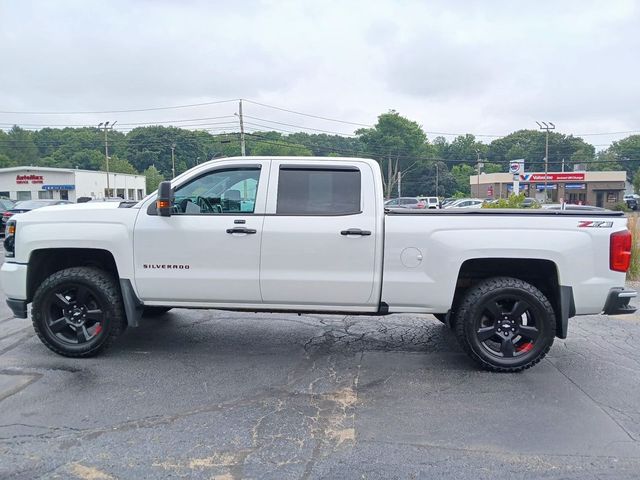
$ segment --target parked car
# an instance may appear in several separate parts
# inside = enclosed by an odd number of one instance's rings
[[[441,208],[440,205],[440,201],[438,197],[432,196],[434,197],[416,197],[420,200],[425,202],[427,210],[428,209],[437,209]]]
[[[625,194],[623,198],[623,200],[628,208],[629,208],[634,211],[638,209],[639,199],[640,201],[640,196],[636,194]]]
[[[581,211],[594,211],[592,212],[601,211],[610,211],[604,208],[589,205],[565,204],[564,205],[560,204],[544,204],[540,207],[547,210],[558,210]]]
[[[0,198],[0,214],[3,214],[4,212],[13,208],[15,204],[16,203],[12,200],[4,198]]]
[[[638,293],[624,287],[630,262],[632,237],[623,212],[507,211],[486,209],[432,210],[383,207],[381,170],[377,161],[359,158],[269,157],[238,157],[206,162],[159,186],[158,190],[133,208],[120,208],[109,202],[36,210],[9,219],[0,279],[9,306],[17,318],[30,317],[40,340],[55,353],[71,357],[92,357],[109,346],[128,327],[137,327],[143,314],[165,312],[174,307],[303,313],[312,312],[381,315],[397,313],[433,314],[453,328],[463,350],[483,368],[504,372],[517,372],[541,362],[557,337],[566,338],[570,317],[578,315],[635,313],[636,307],[628,302]],[[237,191],[246,191],[243,201],[251,202],[251,208],[239,211],[226,199],[237,198]],[[328,175],[334,189],[300,187],[324,184]],[[271,182],[266,181],[273,172],[279,172]]]
[[[482,208],[484,200],[480,199],[468,198],[464,198],[455,201],[449,204],[444,207],[445,209],[456,208]]]
[[[72,204],[73,202],[65,200],[25,200],[16,202],[11,209],[9,209],[3,212],[0,222],[0,230],[4,235],[6,224],[9,218],[18,213],[23,213],[32,210],[48,206],[66,204]]]
[[[384,203],[386,208],[398,208],[421,209],[425,209],[427,206],[426,202],[416,197],[401,197],[393,199],[388,200]]]
[[[440,208],[445,208],[445,206],[454,202],[459,199],[452,197],[448,197],[450,198],[445,198],[441,203]]]
[[[528,197],[526,197],[520,205],[524,208],[529,208],[538,206],[540,204],[536,199]]]

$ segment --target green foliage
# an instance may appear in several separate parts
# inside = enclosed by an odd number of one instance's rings
[[[633,177],[633,181],[634,193],[640,192],[640,167],[635,173]]]
[[[518,194],[513,194],[506,198],[497,199],[495,202],[487,203],[483,204],[483,208],[502,208],[517,209],[524,208],[523,203],[526,197],[523,193]],[[536,203],[529,207],[526,207],[529,209],[534,208],[540,208],[540,205]]]
[[[617,203],[611,207],[611,210],[617,211],[630,212],[632,211],[627,205],[625,202],[619,202]]]
[[[146,188],[147,194],[157,190],[159,183],[165,179],[162,175],[154,165],[150,165],[144,172],[146,179]]]
[[[545,155],[545,145],[546,133],[538,130],[520,130],[495,140],[489,145],[486,158],[490,162],[499,164],[503,171],[507,171],[508,161],[521,158],[525,159],[526,171],[544,171],[545,165],[544,159]],[[573,170],[573,164],[591,161],[595,158],[595,148],[580,138],[553,132],[549,133],[549,148],[548,171],[553,172],[561,171],[563,158],[565,162],[565,170]]]
[[[537,130],[519,130],[485,145],[470,134],[457,136],[450,143],[443,137],[436,137],[430,142],[419,124],[392,110],[379,116],[375,126],[358,130],[355,136],[305,133],[255,132],[246,134],[247,154],[272,156],[299,155],[368,157],[377,160],[382,168],[386,195],[397,192],[398,173],[402,175],[402,194],[450,196],[455,192],[468,196],[470,192],[469,177],[475,174],[478,157],[482,161],[484,173],[507,172],[509,160],[524,158],[527,172],[544,171],[545,133]],[[111,171],[122,173],[144,172],[151,166],[164,178],[172,177],[171,145],[175,144],[175,174],[214,158],[240,155],[239,133],[233,132],[215,135],[205,131],[195,131],[174,127],[148,126],[136,128],[125,134],[115,130],[107,132]],[[97,170],[105,167],[105,132],[95,127],[69,128],[46,128],[36,131],[29,131],[16,126],[8,131],[0,130],[0,167],[31,165]],[[568,172],[577,164],[585,164],[588,170],[626,170],[634,179],[635,190],[640,192],[640,135],[633,135],[613,143],[610,148],[596,154],[594,147],[580,138],[553,132],[549,136],[549,172],[561,171],[563,158]]]
[[[8,156],[4,154],[0,154],[0,168],[5,168],[9,167],[16,166],[12,159]]]
[[[114,155],[109,157],[109,172],[115,173],[134,174],[138,173],[134,167],[130,163],[124,159],[119,158],[117,155]],[[102,159],[100,170],[106,171],[106,160]]]

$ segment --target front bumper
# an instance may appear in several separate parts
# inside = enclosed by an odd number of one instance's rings
[[[635,298],[637,296],[637,292],[633,290],[629,290],[621,287],[611,289],[608,295],[603,311],[604,314],[610,315],[629,314],[634,313],[638,308],[629,304],[631,298]]]
[[[2,289],[8,298],[26,300],[27,298],[27,265],[8,261],[5,261],[0,269],[0,282],[2,286]]]

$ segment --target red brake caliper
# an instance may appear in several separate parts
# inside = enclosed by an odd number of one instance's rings
[[[533,343],[531,342],[527,342],[517,347],[516,350],[518,352],[527,352],[533,349]]]

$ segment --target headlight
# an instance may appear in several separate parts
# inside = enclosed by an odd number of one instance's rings
[[[8,220],[5,231],[5,238],[4,243],[5,257],[10,258],[14,257],[15,253],[15,244],[16,224],[16,220]]]

